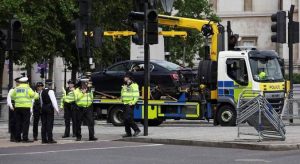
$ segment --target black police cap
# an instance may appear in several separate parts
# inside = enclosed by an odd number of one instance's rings
[[[19,78],[20,79],[23,77],[18,77],[14,79],[15,82],[19,82]]]
[[[68,80],[67,84],[68,83],[69,84],[75,84],[75,83],[72,79]]]
[[[133,78],[132,72],[126,72],[124,76],[125,77],[127,77],[132,80]]]
[[[52,82],[52,80],[50,79],[48,79],[46,80],[45,81],[46,84],[51,84]]]
[[[41,82],[37,82],[36,84],[36,88],[37,87],[43,86],[42,87],[45,85]]]

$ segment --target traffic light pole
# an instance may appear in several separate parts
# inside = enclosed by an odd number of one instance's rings
[[[290,95],[289,93],[290,97],[288,98],[293,98],[293,92],[292,94],[293,90],[293,38],[294,36],[292,34],[292,29],[293,31],[292,27],[293,17],[294,10],[294,6],[293,4],[290,8],[290,10],[288,16],[289,21],[288,26],[288,40],[289,56],[289,72],[290,88]],[[290,119],[289,122],[292,123],[293,123],[293,119]],[[293,104],[288,104],[291,105]],[[291,112],[293,112],[292,110]]]
[[[144,44],[144,136],[148,136],[148,98],[149,94],[148,91],[150,78],[149,71],[149,59],[150,61],[149,52],[148,34],[148,25],[147,27],[148,22],[147,13],[146,15],[148,8],[148,0],[145,0],[144,5],[144,11],[145,15],[144,22],[145,31]]]

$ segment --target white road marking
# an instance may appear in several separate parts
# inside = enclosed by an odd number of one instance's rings
[[[234,161],[239,162],[251,162],[255,163],[253,162],[257,163],[258,162],[270,163],[273,161],[269,161],[262,159],[237,159]]]
[[[27,155],[44,154],[51,153],[68,152],[82,151],[97,150],[102,150],[115,149],[132,148],[148,147],[152,147],[164,145],[162,144],[151,144],[149,145],[143,145],[129,146],[113,147],[94,148],[77,149],[60,150],[54,151],[35,152],[19,153],[12,153],[4,154],[0,154],[0,156],[10,156],[23,155]]]

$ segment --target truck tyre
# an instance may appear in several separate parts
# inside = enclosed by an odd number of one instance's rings
[[[236,118],[237,116],[236,111],[234,107],[230,105],[224,105],[220,107],[218,111],[217,116],[218,121],[221,126],[235,126],[236,124]]]
[[[122,126],[124,125],[124,121],[123,117],[124,111],[123,111],[121,106],[116,106],[110,110],[110,122],[115,126]]]
[[[163,122],[163,120],[161,119],[156,119],[152,120],[148,120],[148,126],[158,126],[162,124]],[[144,121],[142,119],[141,124],[145,125],[144,124]]]

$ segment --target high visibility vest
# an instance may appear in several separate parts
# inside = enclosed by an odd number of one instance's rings
[[[83,93],[80,89],[76,89],[74,92],[75,98],[75,102],[78,107],[81,107],[86,108],[91,106],[93,102],[93,93],[91,92],[87,93]]]
[[[127,104],[134,105],[136,104],[139,98],[139,87],[137,83],[132,83],[132,84],[128,86],[129,85],[123,85],[122,88],[121,93],[121,97],[123,104]]]
[[[260,72],[259,75],[258,75],[260,80],[262,80],[266,78],[266,73],[264,72]]]
[[[75,96],[74,91],[69,91],[68,94],[64,88],[63,89],[63,96],[61,100],[61,106],[59,107],[63,108],[64,107],[64,103],[71,103],[75,101]]]
[[[12,98],[15,102],[15,107],[18,108],[31,108],[32,106],[32,101],[36,95],[34,91],[30,88],[28,84],[20,84],[19,86],[15,88],[11,96],[12,96]]]

